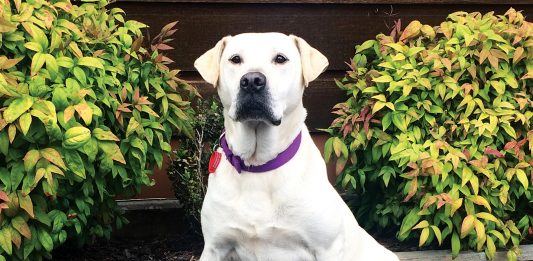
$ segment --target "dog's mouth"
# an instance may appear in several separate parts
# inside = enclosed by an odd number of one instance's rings
[[[271,108],[269,99],[263,95],[245,94],[243,95],[239,95],[239,99],[237,104],[236,113],[236,121],[245,122],[251,121],[260,122],[266,122],[278,127],[281,123],[281,118],[276,118],[273,113]]]

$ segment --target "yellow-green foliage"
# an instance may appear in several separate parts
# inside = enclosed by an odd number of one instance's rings
[[[25,1],[0,1],[0,260],[39,260],[43,257],[50,258],[51,250],[71,238],[82,243],[96,236],[109,236],[113,225],[120,227],[125,221],[118,213],[114,199],[118,195],[137,193],[141,187],[152,183],[149,176],[156,165],[161,166],[163,154],[171,151],[170,139],[175,129],[191,136],[189,95],[195,95],[195,90],[177,78],[177,70],[169,70],[166,65],[171,61],[158,51],[169,49],[167,37],[174,33],[174,23],[165,26],[160,34],[153,39],[148,50],[143,47],[141,29],[147,26],[135,21],[125,21],[121,9],[106,10],[107,1],[90,1],[79,6],[71,4],[68,0],[41,0]]]
[[[460,249],[484,250],[489,258],[494,257],[496,247],[509,248],[508,257],[514,260],[519,253],[518,245],[533,225],[533,132],[531,128],[533,121],[533,24],[524,20],[521,13],[511,9],[504,15],[458,12],[451,14],[440,26],[432,27],[413,20],[402,32],[397,27],[390,36],[382,34],[356,47],[356,53],[351,62],[351,70],[337,85],[348,93],[348,101],[335,105],[334,112],[338,116],[327,131],[333,136],[325,144],[325,158],[335,155],[340,186],[360,195],[358,199],[351,202],[354,212],[364,226],[394,227],[399,225],[398,240],[418,237],[420,246],[451,240],[452,253],[456,257]]]

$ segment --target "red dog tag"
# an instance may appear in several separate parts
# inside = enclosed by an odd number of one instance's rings
[[[209,161],[208,170],[210,174],[213,174],[216,170],[221,161],[221,157],[222,157],[221,153],[217,151],[214,151],[211,156]]]

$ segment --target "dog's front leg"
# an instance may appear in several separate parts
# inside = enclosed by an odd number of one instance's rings
[[[206,245],[204,248],[199,261],[241,261],[241,259],[234,248],[228,251],[222,251],[211,246]]]
[[[200,258],[199,261],[222,261],[222,258],[217,254],[219,253],[214,247],[208,246],[207,244],[205,245]]]

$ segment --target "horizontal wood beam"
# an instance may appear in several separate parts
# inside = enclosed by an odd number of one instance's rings
[[[207,50],[214,46],[218,40],[225,36],[248,32],[279,32],[298,35],[322,52],[328,58],[330,63],[328,70],[341,71],[347,69],[346,63],[354,54],[356,45],[370,39],[374,39],[378,33],[389,33],[394,22],[400,18],[404,27],[412,20],[418,20],[425,24],[438,25],[452,12],[461,10],[471,12],[478,11],[483,13],[494,11],[498,14],[503,14],[512,5],[428,5],[424,4],[402,5],[343,5],[339,4],[325,5],[285,4],[225,4],[166,2],[121,2],[114,3],[125,10],[128,18],[142,22],[150,26],[149,35],[155,36],[164,25],[177,20],[177,31],[174,41],[169,43],[176,49],[166,52],[172,60],[177,61],[172,66],[183,71],[195,71],[193,64],[194,60]],[[533,4],[515,7],[524,11],[525,17],[533,17]]]
[[[281,4],[421,4],[425,5],[444,4],[458,4],[481,5],[493,4],[494,5],[518,5],[531,4],[531,0],[511,0],[507,1],[495,0],[118,0],[121,2],[156,2],[179,3],[244,3],[248,4],[252,3]]]

